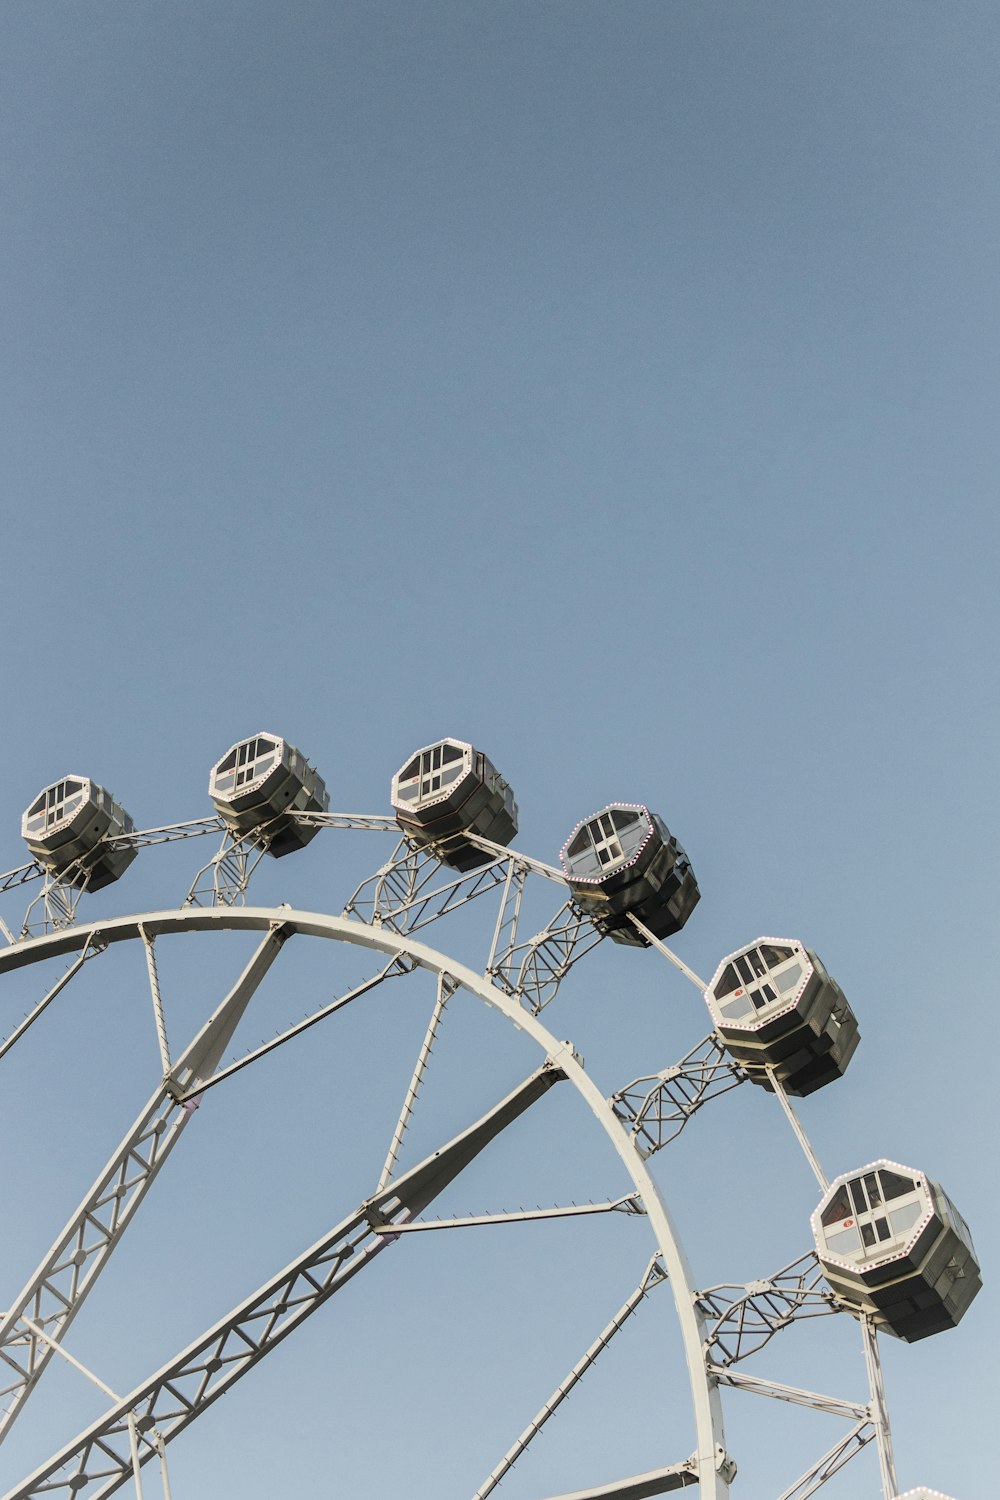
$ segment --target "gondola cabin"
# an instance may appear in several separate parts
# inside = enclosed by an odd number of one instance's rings
[[[723,959],[704,994],[714,1025],[734,1060],[745,1068],[751,1080],[767,1089],[773,1086],[765,1068],[770,1065],[787,1093],[803,1097],[842,1076],[859,1042],[858,1023],[839,986],[832,980],[816,955],[796,939],[763,937]]]
[[[446,739],[417,751],[392,779],[391,802],[400,828],[414,846],[431,850],[443,862],[463,872],[487,863],[495,856],[471,843],[469,833],[506,847],[517,833],[517,808],[511,788],[486,755],[467,742]]]
[[[834,1293],[850,1312],[868,1314],[878,1326],[909,1343],[957,1325],[981,1288],[980,1271],[967,1224],[939,1185],[920,1173],[883,1159],[861,1170],[840,1177],[831,1185],[811,1219],[818,1260]]]
[[[577,824],[560,853],[562,866],[576,904],[593,920],[598,929],[622,944],[642,947],[650,944],[629,919],[634,914],[655,937],[663,939],[682,929],[701,896],[688,856],[660,817],[641,804],[613,804]]]
[[[116,846],[110,840],[135,831],[132,819],[106,789],[86,777],[67,777],[43,789],[22,817],[22,836],[36,860],[51,874],[81,889],[97,890],[117,880],[134,859],[137,851],[132,845]]]
[[[214,805],[233,835],[239,837],[257,834],[272,856],[281,857],[306,845],[318,833],[318,826],[297,823],[295,813],[328,811],[329,798],[324,782],[302,753],[281,737],[262,733],[235,744],[211,770],[209,792]]]

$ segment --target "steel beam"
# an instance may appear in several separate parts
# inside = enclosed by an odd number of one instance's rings
[[[237,982],[157,1089],[27,1284],[0,1321],[0,1360],[12,1375],[0,1393],[7,1405],[0,1419],[0,1442],[9,1430],[39,1380],[52,1355],[52,1344],[60,1342],[149,1190],[155,1178],[191,1118],[196,1104],[180,1105],[179,1097],[210,1075],[229,1042],[249,1002],[292,930],[279,923],[269,930]],[[46,1338],[39,1339],[33,1325],[43,1328]]]
[[[503,1130],[566,1075],[560,1067],[548,1061],[482,1117],[369,1200],[136,1389],[122,1399],[34,1473],[7,1493],[3,1500],[26,1500],[43,1495],[61,1495],[93,1500],[110,1495],[133,1475],[135,1463],[144,1464],[157,1455],[149,1446],[136,1457],[134,1435],[155,1432],[168,1443],[396,1238],[384,1232],[398,1219],[406,1220],[424,1209]]]

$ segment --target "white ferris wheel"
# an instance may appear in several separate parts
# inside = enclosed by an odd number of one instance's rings
[[[0,1442],[62,1370],[101,1410],[51,1443],[43,1460],[0,1481],[3,1500],[94,1500],[118,1492],[185,1500],[173,1461],[194,1421],[211,1436],[215,1404],[324,1306],[357,1297],[370,1265],[383,1280],[420,1254],[447,1297],[459,1298],[466,1262],[437,1247],[511,1236],[532,1321],[543,1316],[545,1238],[559,1234],[555,1265],[600,1232],[601,1284],[574,1357],[557,1365],[559,1339],[510,1337],[520,1309],[499,1306],[500,1287],[484,1295],[507,1353],[495,1356],[476,1339],[472,1362],[517,1362],[516,1425],[470,1480],[448,1393],[406,1383],[422,1438],[407,1464],[420,1493],[484,1500],[498,1488],[539,1500],[638,1500],[689,1488],[704,1500],[773,1499],[725,1427],[738,1402],[826,1423],[828,1436],[774,1488],[773,1500],[862,1494],[900,1500],[880,1360],[880,1334],[912,1342],[958,1324],[980,1287],[970,1230],[941,1187],[917,1169],[881,1158],[828,1180],[791,1102],[838,1081],[858,1046],[858,1020],[816,953],[796,937],[761,936],[725,956],[706,982],[666,946],[700,900],[690,859],[662,819],[641,804],[612,804],[574,827],[556,867],[514,850],[518,814],[509,784],[475,746],[449,738],[417,751],[392,779],[391,815],[333,814],[323,780],[297,748],[265,732],[234,745],[211,770],[212,816],[140,831],[107,790],[82,775],[43,789],[22,818],[31,860],[0,879],[0,894],[33,896],[22,921],[0,917],[0,974],[18,989],[23,1018],[4,1013],[0,1058],[8,1070],[86,987],[121,985],[110,964],[130,965],[130,1005],[149,1032],[144,1063],[120,1059],[147,1098],[22,1285],[0,1293]],[[125,1232],[156,1215],[154,1186],[197,1150],[197,1134],[219,1100],[378,1004],[382,1028],[404,1007],[411,1046],[402,1086],[383,1122],[364,1120],[354,1196],[290,1260],[234,1296],[195,1337],[182,1307],[172,1315],[181,1348],[124,1388],[113,1370],[73,1346],[88,1297],[100,1304],[132,1242]],[[818,1182],[802,1241],[750,1280],[703,1283],[685,1255],[661,1169],[683,1131],[685,1146],[736,1088],[774,1098]],[[571,993],[584,960],[599,948],[619,990],[628,988],[630,948],[663,958],[662,982],[685,988],[690,1033],[676,1054],[608,1092],[572,1043]],[[575,1400],[655,1308],[656,1419],[636,1465],[614,1459],[613,1428],[629,1451],[627,1425],[605,1401],[608,1462],[582,1479],[570,1462],[561,1488],[531,1466],[539,1436],[555,1431]],[[577,1133],[599,1141],[600,1175],[588,1202],[490,1203],[469,1214],[452,1207],[459,1182],[493,1191],[497,1179],[475,1175],[510,1142],[522,1162],[560,1152],[575,1173]],[[171,904],[124,916],[90,916],[86,898],[122,878],[141,849],[215,835],[220,845]],[[259,883],[277,879],[269,860],[299,851],[326,830],[382,836],[375,862],[369,838],[350,843],[361,870],[321,903],[254,902]],[[851,1331],[858,1373],[847,1396],[772,1375],[802,1324]],[[488,1017],[490,1041],[462,1054],[461,1086],[445,1108],[435,1078],[450,1026],[467,1027]],[[251,1047],[239,1038],[274,988],[303,988],[306,1011]],[[448,1368],[470,1369],[469,1331],[459,1310],[434,1319],[441,1337],[464,1347]],[[374,1059],[345,1054],[346,1075],[385,1070],[385,1032],[370,1031]],[[737,1271],[746,1269],[743,1227],[725,1228]],[[560,1098],[572,1125],[537,1131]],[[197,999],[179,1004],[180,974]],[[320,1474],[315,1493],[341,1493]],[[173,956],[197,948],[192,969]],[[622,1379],[622,1406],[638,1380]]]

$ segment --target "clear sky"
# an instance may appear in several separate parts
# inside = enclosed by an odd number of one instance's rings
[[[510,0],[478,6],[452,0],[6,0],[0,30],[0,480],[6,508],[6,870],[23,861],[18,816],[43,784],[74,771],[109,785],[142,828],[203,813],[208,768],[236,738],[268,728],[299,744],[326,776],[335,809],[386,811],[390,777],[412,749],[446,733],[480,744],[515,785],[523,849],[551,861],[575,821],[613,799],[647,800],[689,849],[704,897],[676,947],[699,973],[760,932],[798,936],[818,950],[858,1013],[864,1040],[847,1076],[801,1108],[831,1174],[886,1155],[940,1177],[973,1227],[987,1286],[958,1332],[885,1353],[902,1489],[925,1482],[960,1500],[992,1500],[990,1370],[996,1345],[996,1126],[989,974],[997,942],[996,848],[1000,15],[993,0],[701,0]],[[615,1274],[574,1249],[588,1225],[555,1232],[537,1285],[530,1242],[489,1238],[479,1271],[442,1271],[428,1244],[347,1314],[330,1307],[229,1398],[176,1442],[175,1500],[296,1493],[467,1497],[636,1281],[641,1233]],[[220,1136],[183,1144],[112,1272],[71,1336],[112,1387],[136,1381],[352,1206],[381,1155],[418,1037],[383,1011],[377,1064],[358,1065],[383,1110],[343,1199],[313,1190],[327,1041],[287,1056],[280,1105],[248,1083]],[[11,1297],[153,1084],[149,1043],[95,986],[108,1029],[48,1017],[5,1098],[0,1150],[11,1187],[0,1265]],[[815,1192],[774,1108],[742,1092],[707,1111],[678,1146],[678,1218],[699,1279],[743,1281],[776,1269],[750,1227],[779,1215],[788,1259],[806,1246]],[[581,1044],[603,1088],[667,1065],[703,1033],[698,997],[653,957],[616,949],[581,967],[549,1024]],[[525,1500],[676,1459],[659,1425],[682,1397],[637,1346],[579,1408],[501,1493]],[[374,834],[342,860],[316,845],[264,873],[268,898],[336,912],[385,850]],[[795,1475],[745,1410],[734,1396],[733,1443],[747,1500],[767,1500]],[[53,1372],[68,1406],[4,1450],[4,1489],[92,1413]],[[88,911],[138,911],[154,899],[154,849]],[[822,1390],[837,1381],[820,1339],[812,1366],[776,1351],[765,1373]],[[607,1182],[577,1183],[574,1150],[539,1194],[607,1196]],[[830,1496],[877,1495],[877,1471],[862,1457]],[[494,1279],[523,1303],[522,1344],[492,1307]],[[436,1345],[417,1313],[459,1338],[466,1362]],[[498,1388],[468,1397],[470,1349]],[[563,1339],[528,1336],[541,1306],[556,1315]],[[441,1392],[442,1429],[428,1438],[423,1392]],[[462,1042],[450,1091],[472,1108]],[[603,1421],[629,1451],[604,1450]],[[356,1337],[340,1365],[339,1329]]]

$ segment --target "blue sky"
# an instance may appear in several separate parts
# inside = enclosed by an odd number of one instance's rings
[[[574,821],[615,798],[648,800],[688,846],[704,896],[677,948],[700,973],[759,932],[797,935],[819,951],[858,1012],[864,1040],[847,1077],[802,1106],[831,1173],[887,1154],[940,1176],[974,1228],[987,1287],[958,1332],[886,1354],[902,1488],[926,1482],[961,1500],[987,1500],[983,1375],[995,1341],[993,1076],[983,965],[996,944],[998,314],[997,11],[991,3],[793,3],[309,3],[14,0],[5,7],[0,99],[0,359],[7,671],[7,869],[23,859],[17,818],[41,785],[74,770],[111,786],[142,827],[201,814],[208,768],[235,739],[265,727],[288,736],[319,764],[338,809],[385,811],[390,777],[413,748],[448,733],[482,744],[516,787],[523,849],[551,861]],[[650,959],[617,950],[580,971],[564,1024],[601,1079],[660,1068],[701,1033],[658,1026],[654,986],[683,995]],[[815,1195],[797,1163],[729,1156],[733,1116],[683,1152],[684,1234],[698,1268],[754,1187],[806,1223]],[[13,1174],[84,1105],[79,1048],[53,1019],[39,1043],[46,1123],[9,1101],[2,1147]],[[253,1400],[233,1394],[236,1416],[202,1421],[179,1496],[273,1493],[259,1452],[240,1471],[239,1434],[254,1430]],[[41,1251],[115,1138],[111,1122],[79,1140],[73,1182],[30,1171],[32,1211],[7,1284]],[[265,873],[272,897],[337,910],[376,858],[364,847],[329,874],[318,844]],[[298,1392],[288,1431],[321,1494],[350,1481],[303,1437],[312,1360],[330,1353],[321,1314],[298,1366],[290,1343],[280,1384]],[[272,1266],[233,1265],[206,1237],[202,1290],[173,1342],[192,1336]],[[295,1152],[283,1135],[252,1134],[250,1103],[229,1132],[274,1191]],[[582,1312],[570,1363],[631,1285],[617,1281],[586,1315],[571,1250],[553,1280]],[[470,1493],[546,1392],[530,1387],[498,1436],[467,1414],[462,1437],[481,1437],[482,1470],[454,1493]],[[137,865],[93,910],[140,911],[156,885]],[[771,1481],[765,1438],[740,1431],[745,1492]],[[121,1132],[146,1089],[107,1068]],[[414,1500],[441,1494],[440,1471],[391,1482]],[[612,1026],[598,1004],[602,984],[635,1007]],[[540,1474],[504,1485],[512,1500],[551,1493]],[[752,1133],[781,1135],[782,1122],[752,1100]],[[611,1381],[605,1407],[621,1422],[632,1392]],[[78,1332],[99,1361],[103,1323],[80,1318]],[[427,1383],[445,1378],[445,1354],[426,1351]],[[162,1221],[151,1198],[146,1255]],[[149,1369],[170,1350],[150,1335]]]

